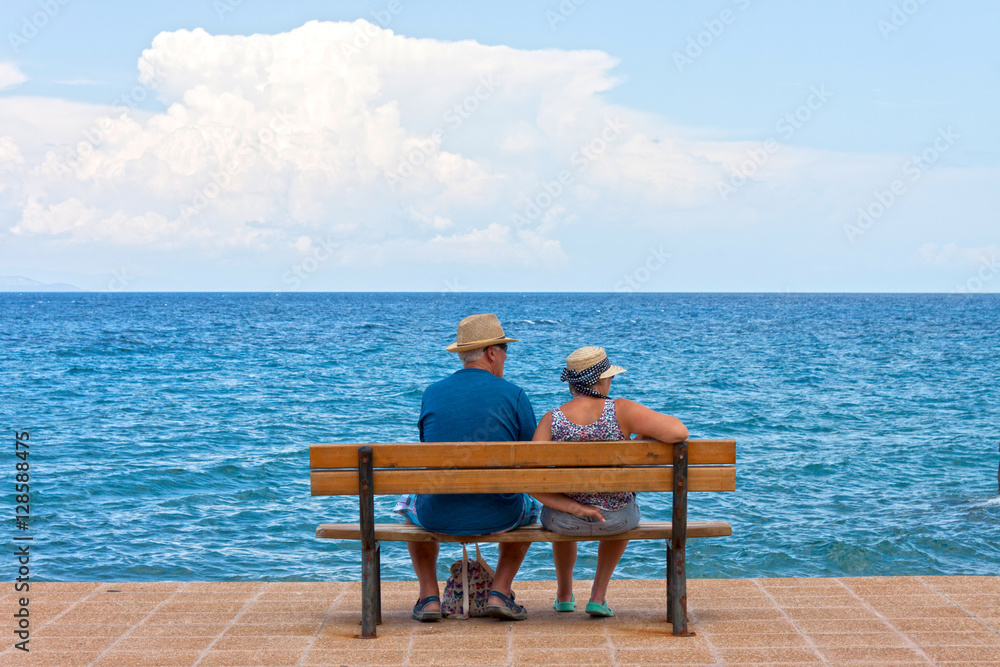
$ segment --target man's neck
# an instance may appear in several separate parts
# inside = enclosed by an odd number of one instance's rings
[[[484,370],[494,375],[497,375],[485,357],[482,357],[475,361],[464,364],[464,369],[479,369]]]

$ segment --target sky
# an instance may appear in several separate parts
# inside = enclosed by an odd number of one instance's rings
[[[95,291],[195,291],[1000,292],[1000,48],[995,37],[1000,4],[983,0],[845,0],[838,2],[731,0],[610,3],[605,0],[480,2],[413,0],[266,3],[255,0],[180,0],[169,3],[60,0],[6,0],[0,23],[0,288],[28,282],[69,284]]]

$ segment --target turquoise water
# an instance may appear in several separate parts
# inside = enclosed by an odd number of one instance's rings
[[[735,437],[738,444],[737,492],[730,494],[692,494],[690,518],[730,520],[734,536],[692,542],[688,552],[691,577],[735,577],[951,574],[1000,574],[1000,499],[997,494],[1000,432],[1000,295],[426,294],[0,294],[0,364],[3,380],[0,420],[8,441],[3,467],[14,485],[14,431],[31,431],[32,575],[44,580],[358,580],[360,573],[358,546],[312,538],[320,522],[356,521],[357,500],[309,497],[307,448],[311,442],[415,441],[421,390],[459,366],[445,350],[461,316],[496,311],[508,334],[523,341],[511,345],[506,377],[525,388],[539,415],[567,399],[557,376],[566,353],[583,344],[600,344],[628,373],[616,379],[612,392],[681,417],[695,437]],[[637,578],[663,577],[664,544],[635,541],[626,553],[617,576]],[[389,579],[413,579],[404,545],[386,544],[382,568]],[[532,546],[519,577],[554,578],[550,550]],[[644,519],[669,519],[669,495],[641,494]],[[581,547],[580,576],[586,576],[596,557],[593,545]],[[394,498],[379,497],[377,511],[388,520]],[[458,546],[443,547],[442,567],[460,554]],[[8,533],[13,536],[13,494],[10,488]]]

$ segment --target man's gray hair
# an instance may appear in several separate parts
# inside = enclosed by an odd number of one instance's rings
[[[456,353],[463,364],[471,363],[479,360],[484,356],[486,348],[479,348],[474,350],[464,351]]]

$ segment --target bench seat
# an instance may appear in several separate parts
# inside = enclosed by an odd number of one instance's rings
[[[433,533],[413,525],[375,523],[375,541],[465,543],[528,542],[587,541],[588,538],[560,535],[544,529],[540,523],[533,524],[495,535],[462,536]],[[641,522],[637,528],[617,535],[601,536],[601,540],[644,539],[670,539],[672,535],[672,522]],[[688,521],[686,538],[720,537],[732,535],[732,525],[721,521]],[[361,524],[339,523],[320,524],[316,531],[316,538],[352,540],[361,540]]]

